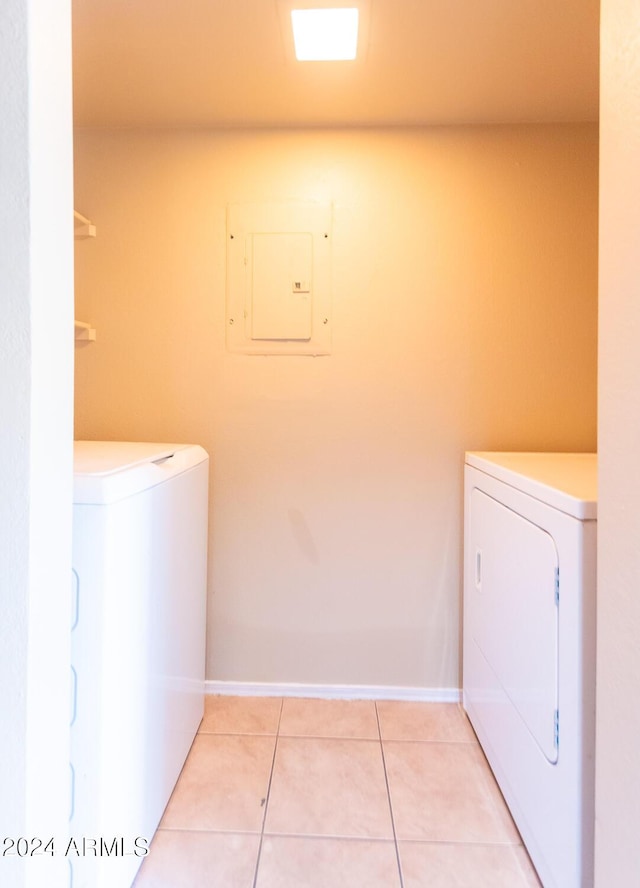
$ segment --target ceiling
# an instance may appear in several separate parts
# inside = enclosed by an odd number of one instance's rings
[[[599,0],[369,0],[366,53],[356,62],[298,63],[291,56],[281,6],[288,0],[73,0],[74,103],[77,126],[230,127],[443,125],[473,123],[542,122],[597,120],[598,114]]]

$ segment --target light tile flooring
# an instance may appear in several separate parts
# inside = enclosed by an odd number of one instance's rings
[[[540,885],[464,712],[455,704],[226,697],[207,697],[205,716],[134,888],[428,888],[533,888]]]

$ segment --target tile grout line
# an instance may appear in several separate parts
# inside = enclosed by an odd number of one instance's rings
[[[278,743],[284,700],[282,697],[281,699],[275,738],[274,749],[270,773],[265,800],[263,817],[262,821],[258,851],[255,868],[254,878],[252,884],[252,888],[256,888],[257,884],[258,875],[264,837],[264,832],[271,788],[274,772]]]
[[[380,746],[388,801],[391,820],[396,857],[400,882],[400,888],[404,888],[404,884],[401,864],[399,850],[392,804],[385,758],[377,701],[374,701]]]

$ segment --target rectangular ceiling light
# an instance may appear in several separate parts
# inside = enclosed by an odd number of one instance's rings
[[[358,8],[314,8],[312,9],[293,9],[291,13],[296,58],[301,61],[317,61],[352,60],[356,58],[358,31]]]

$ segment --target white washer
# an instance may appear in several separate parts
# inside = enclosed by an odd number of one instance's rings
[[[466,453],[465,496],[463,703],[530,855],[545,888],[585,888],[593,884],[595,694],[595,636],[597,461],[596,454],[542,453]]]
[[[208,458],[202,447],[182,445],[111,442],[76,442],[74,457],[73,564],[75,611],[71,635],[73,692],[71,738],[73,803],[70,832],[74,842],[67,855],[72,867],[72,888],[129,888],[168,801],[203,714],[204,700]]]

